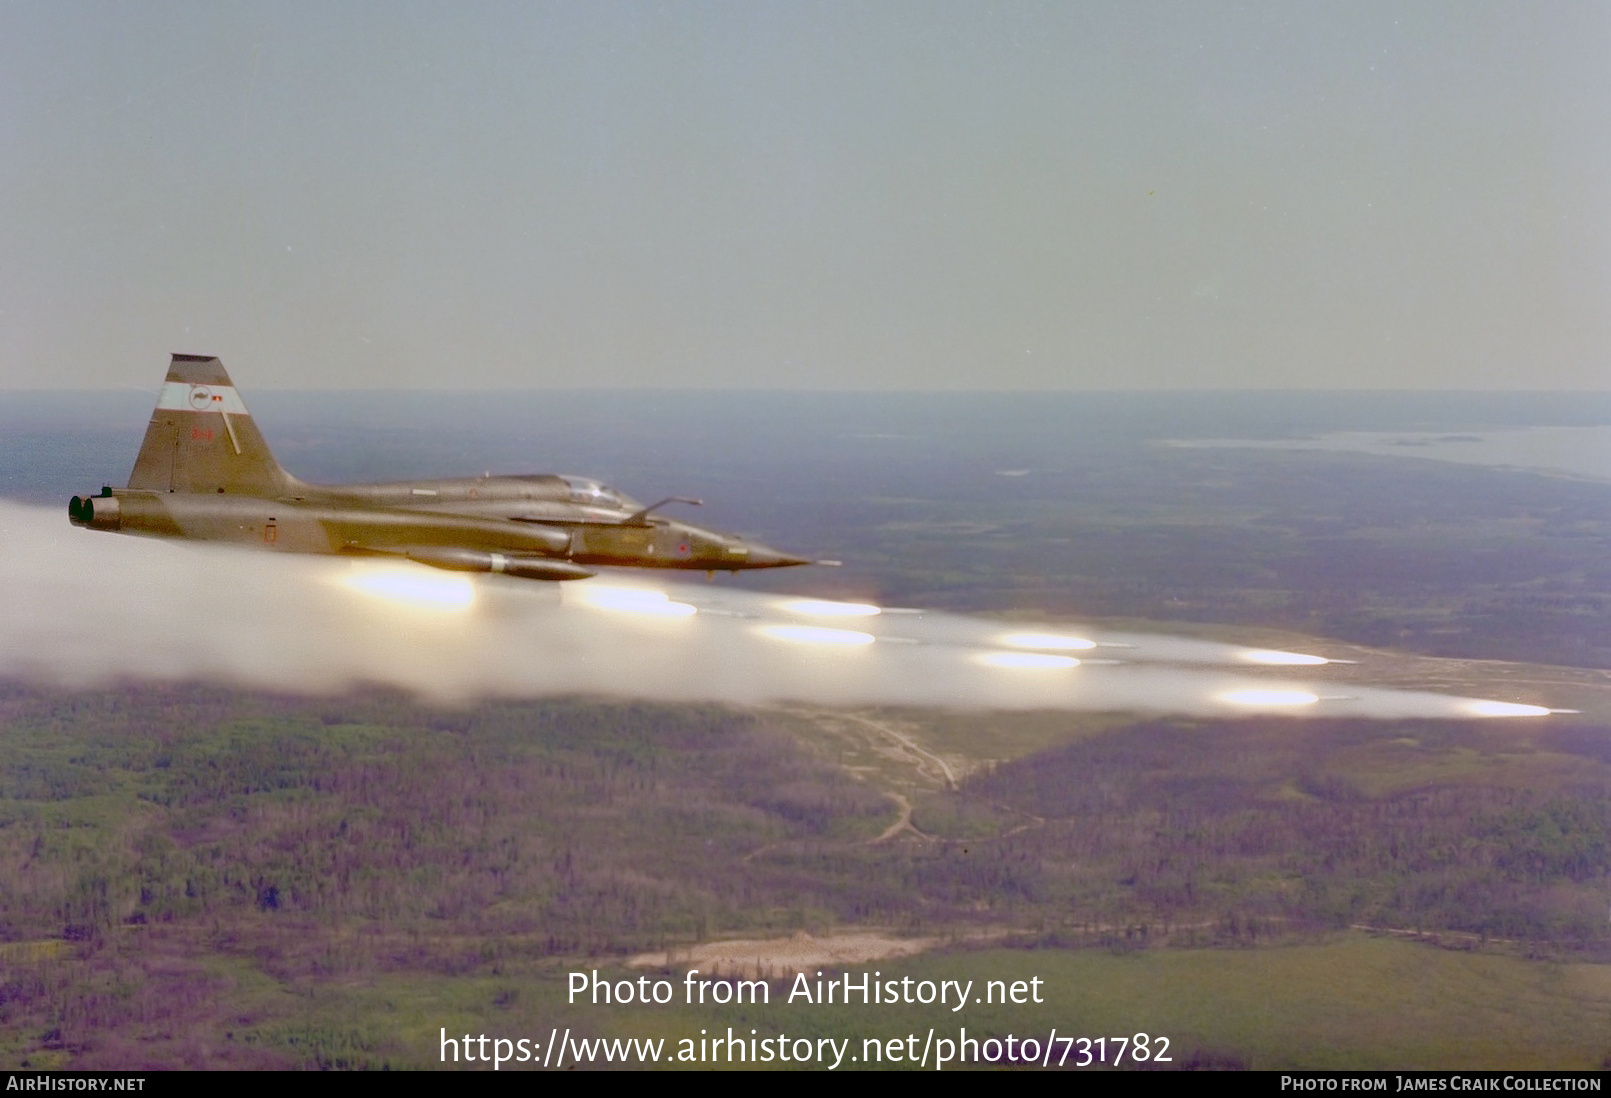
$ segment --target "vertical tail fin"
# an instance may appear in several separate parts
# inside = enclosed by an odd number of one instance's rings
[[[282,495],[297,483],[277,464],[218,358],[175,354],[129,480],[129,488],[179,492],[236,492],[254,495]]]

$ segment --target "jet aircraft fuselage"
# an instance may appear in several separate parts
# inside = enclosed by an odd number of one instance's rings
[[[599,565],[733,571],[812,563],[752,541],[654,514],[665,503],[698,503],[677,496],[646,507],[591,478],[563,475],[517,475],[333,486],[308,485],[279,467],[217,358],[175,355],[128,485],[69,501],[69,519],[77,526],[127,533],[236,543],[284,552],[402,557],[439,568],[553,580],[586,578]]]

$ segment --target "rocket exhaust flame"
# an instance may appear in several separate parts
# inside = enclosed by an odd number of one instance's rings
[[[1314,655],[1290,652],[1266,650],[1252,650],[1241,653],[1241,659],[1251,663],[1274,666],[1316,666],[1331,663],[1327,658]]]
[[[468,611],[474,605],[475,587],[467,576],[414,565],[398,564],[371,564],[354,562],[348,574],[335,577],[333,582],[345,589],[388,601],[398,606],[431,610]]]
[[[1244,689],[1221,693],[1216,699],[1232,705],[1256,708],[1282,708],[1315,705],[1321,700],[1321,696],[1302,690],[1264,689]]]
[[[565,601],[569,602],[573,599],[582,606],[641,615],[675,618],[694,616],[697,608],[686,603],[672,601],[665,592],[647,588],[614,586],[590,581],[573,585],[564,592]]]
[[[809,616],[832,617],[869,617],[879,615],[883,612],[881,608],[870,604],[841,602],[812,599],[796,599],[780,603],[781,608],[792,613]]]
[[[758,631],[761,635],[780,640],[811,644],[860,646],[874,643],[876,638],[872,634],[856,631],[804,626],[775,625],[759,627]]]
[[[1033,653],[1007,653],[985,653],[978,657],[979,661],[988,666],[1003,668],[1048,669],[1070,668],[1080,666],[1080,661],[1073,657]]]
[[[1096,647],[1096,642],[1083,638],[1052,634],[1020,633],[1002,637],[1002,643],[1021,648],[1056,650],[1088,650]]]
[[[1050,625],[1007,633],[998,621],[929,612],[882,613],[872,604],[793,599],[703,584],[636,584],[581,579],[560,586],[388,561],[258,553],[180,541],[84,538],[56,512],[0,501],[0,675],[83,686],[135,679],[218,681],[265,689],[327,694],[362,684],[390,685],[436,701],[588,694],[744,704],[793,699],[818,704],[1167,712],[1218,715],[1237,710],[1366,717],[1524,717],[1549,713],[1540,706],[1325,683],[1319,657],[1249,659],[1247,647],[1167,636],[1066,632]],[[1113,648],[1121,659],[1081,662],[1067,652]],[[835,617],[857,628],[830,627]]]

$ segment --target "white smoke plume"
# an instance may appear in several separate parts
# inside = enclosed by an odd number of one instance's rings
[[[1059,625],[1033,627],[959,616],[787,598],[637,573],[563,584],[468,576],[412,565],[286,555],[113,535],[72,528],[63,512],[0,502],[0,676],[81,687],[133,680],[205,680],[287,692],[330,693],[361,685],[393,686],[439,702],[588,693],[679,701],[804,701],[818,704],[1201,713],[1281,712],[1336,716],[1435,717],[1538,715],[1547,710],[1424,693],[1327,684],[1321,658],[1171,637],[1103,635]]]

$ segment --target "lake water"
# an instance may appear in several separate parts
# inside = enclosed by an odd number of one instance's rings
[[[1458,433],[1357,431],[1335,432],[1302,439],[1272,440],[1223,439],[1172,441],[1168,445],[1187,448],[1218,448],[1291,449],[1351,452],[1416,458],[1553,473],[1611,481],[1611,426],[1551,426],[1511,428]]]

